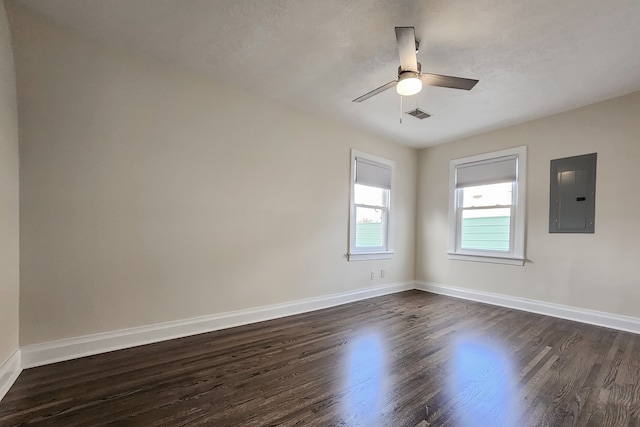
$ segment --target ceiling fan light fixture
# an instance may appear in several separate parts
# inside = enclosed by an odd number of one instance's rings
[[[417,73],[410,71],[400,73],[396,88],[398,94],[402,96],[411,96],[416,94],[420,92],[422,88],[422,82]]]

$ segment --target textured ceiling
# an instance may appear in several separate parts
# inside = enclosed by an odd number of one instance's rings
[[[333,117],[386,138],[409,146],[424,147],[560,112],[640,90],[640,0],[537,0],[533,1],[491,0],[474,1],[462,0],[412,1],[393,0],[18,0],[21,4],[51,17],[55,21],[112,45],[152,55],[209,74],[221,81],[312,113]],[[399,61],[395,41],[394,26],[414,26],[421,45],[418,57],[424,71],[480,79],[480,83],[470,92],[428,86],[417,96],[405,98],[405,112],[417,105],[434,116],[422,121],[406,115],[399,124],[400,99],[393,89],[359,104],[351,100],[395,78]]]

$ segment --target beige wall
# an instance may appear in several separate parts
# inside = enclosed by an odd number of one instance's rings
[[[416,258],[416,275],[418,280],[521,297],[620,314],[640,317],[640,284],[638,271],[638,243],[640,239],[640,200],[637,187],[640,181],[640,92],[565,113],[419,151],[418,206]],[[528,145],[528,172],[526,262],[524,267],[448,260],[446,255],[448,234],[448,160],[520,145]],[[550,159],[598,152],[595,234],[548,234]]]
[[[11,36],[3,3],[0,1],[0,367],[18,346],[19,322],[19,202],[18,167],[19,163],[18,152],[18,120],[16,104],[16,91],[13,56],[11,46]]]
[[[104,47],[9,4],[8,8],[13,34],[20,116],[21,235],[20,340],[22,345],[366,288],[414,279],[640,317],[636,267],[640,206],[633,185],[640,181],[640,120],[640,93],[516,126],[415,152],[326,119],[278,105],[205,77],[154,60]],[[448,166],[450,159],[521,145],[528,145],[527,262],[524,267],[447,260]],[[346,262],[350,147],[396,161],[393,206],[396,255],[393,260]],[[17,346],[18,280],[17,138],[12,61],[8,45],[2,45],[0,99],[2,181],[2,232],[10,237],[2,242],[3,279],[0,289],[0,361]],[[592,235],[548,234],[549,160],[556,158],[598,152],[596,233]],[[387,278],[370,281],[368,272],[385,268]]]
[[[341,124],[278,105],[204,77],[151,60],[106,48],[11,5],[9,12],[14,37],[20,119],[22,168],[21,173],[21,345],[367,288],[414,279],[416,151],[352,129]],[[347,262],[350,155],[351,147],[396,161],[394,205],[396,255],[392,260]],[[386,269],[386,279],[369,280],[370,269]]]

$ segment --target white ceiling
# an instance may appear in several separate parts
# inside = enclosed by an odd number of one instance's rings
[[[548,115],[640,90],[640,0],[478,0],[416,0],[20,0],[21,4],[50,16],[53,20],[112,45],[151,55],[210,74],[219,80],[297,108],[325,116],[331,116],[391,140],[415,147],[424,147]],[[351,100],[396,78],[398,63],[394,26],[414,26],[421,45],[418,57],[425,71],[481,80],[471,92],[429,86],[418,96],[405,98],[405,112],[417,105],[434,116],[422,121],[406,115],[399,124],[399,97],[393,89],[359,104]]]

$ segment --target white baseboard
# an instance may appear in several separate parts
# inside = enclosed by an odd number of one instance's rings
[[[111,351],[213,331],[312,311],[370,298],[414,289],[414,282],[401,282],[382,286],[343,293],[236,311],[114,331],[83,336],[29,345],[21,347],[23,368],[29,368]]]
[[[0,401],[1,401],[14,383],[22,371],[21,364],[21,349],[16,349],[6,361],[0,365]]]
[[[428,292],[500,306],[571,320],[594,325],[640,334],[640,319],[635,317],[614,314],[581,308],[510,296],[502,294],[492,293],[467,289],[446,285],[428,282],[416,282],[416,289]]]
[[[151,343],[163,341],[303,313],[375,297],[414,289],[516,309],[640,334],[640,319],[631,317],[493,293],[472,290],[428,282],[401,282],[384,286],[260,307],[157,324],[70,338],[24,346],[0,367],[0,396],[7,391],[20,372],[20,366],[24,369]]]

